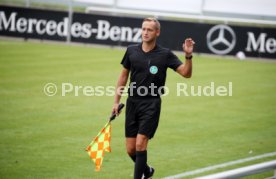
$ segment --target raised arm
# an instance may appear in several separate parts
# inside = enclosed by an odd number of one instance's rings
[[[191,58],[192,60],[193,47],[195,43],[191,38],[187,38],[183,44],[183,50],[185,54],[185,63],[179,66],[176,70],[180,75],[186,78],[190,78],[192,75],[192,62]]]
[[[117,82],[115,94],[114,104],[112,109],[112,113],[114,113],[114,111],[117,116],[118,114],[118,108],[120,101],[122,92],[127,82],[129,74],[129,70],[125,68],[123,68],[120,74],[119,78]]]

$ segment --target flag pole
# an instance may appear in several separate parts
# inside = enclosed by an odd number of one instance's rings
[[[110,122],[116,118],[116,114],[113,112],[109,119],[109,123]],[[124,105],[122,102],[120,105],[119,103],[118,110],[119,114],[120,112],[124,106]]]

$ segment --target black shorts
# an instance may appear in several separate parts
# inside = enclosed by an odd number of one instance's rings
[[[125,135],[127,138],[130,137],[135,137],[138,135],[136,134],[141,134],[146,135],[150,140],[154,135],[158,126],[160,114],[161,106],[161,98],[157,97],[147,98],[140,98],[130,97],[127,99],[126,106],[126,110],[125,131]]]

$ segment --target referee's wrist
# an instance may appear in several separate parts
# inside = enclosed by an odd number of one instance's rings
[[[185,57],[186,60],[192,60],[193,56],[192,54],[186,54]]]

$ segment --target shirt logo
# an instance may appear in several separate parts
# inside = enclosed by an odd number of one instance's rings
[[[157,74],[158,72],[158,68],[155,66],[151,66],[150,69],[150,73],[153,74]]]

